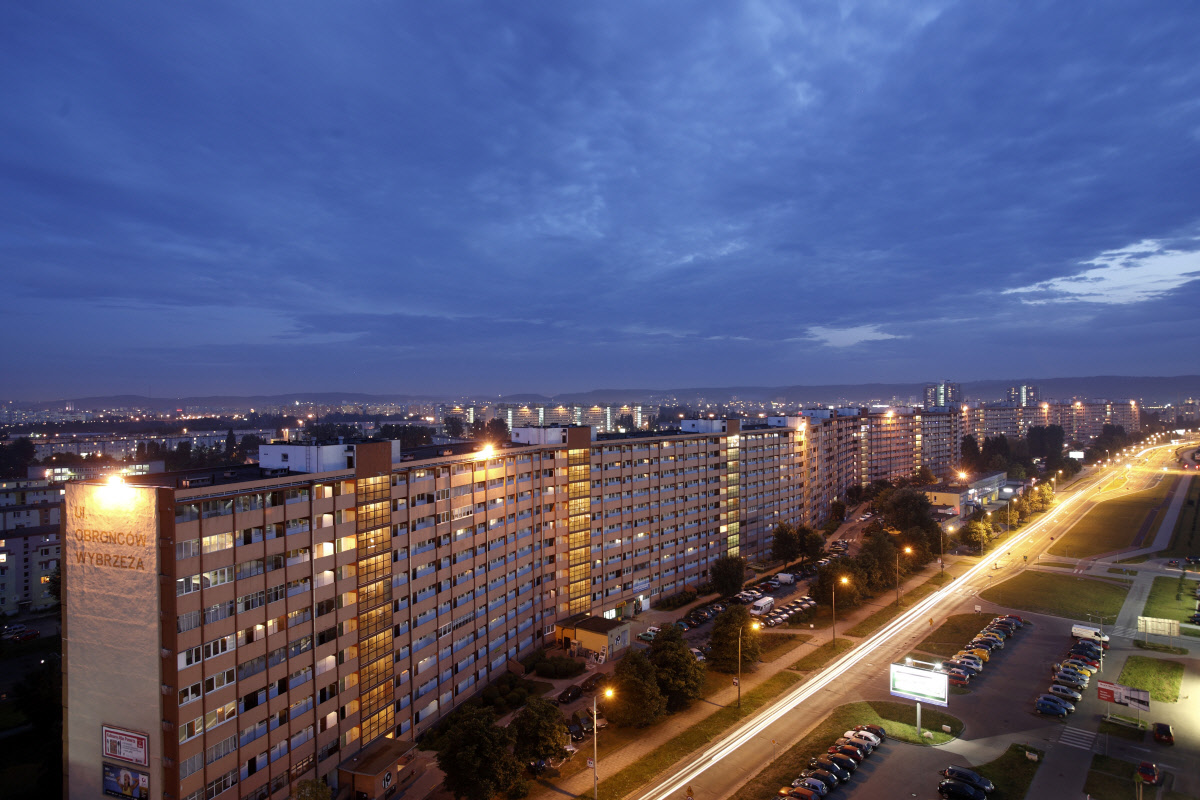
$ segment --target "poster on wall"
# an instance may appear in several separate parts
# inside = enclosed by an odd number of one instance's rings
[[[103,791],[106,796],[125,798],[148,799],[150,795],[149,790],[149,774],[127,767],[103,763]]]
[[[148,752],[148,734],[112,727],[106,725],[102,726],[103,750],[105,757],[145,766],[149,765]]]

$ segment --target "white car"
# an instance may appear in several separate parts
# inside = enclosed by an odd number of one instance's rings
[[[843,736],[849,739],[859,739],[864,740],[874,747],[878,747],[882,741],[877,736],[867,731],[851,731],[844,732]]]
[[[821,781],[814,778],[798,778],[791,783],[793,788],[802,788],[807,789],[822,797],[826,795],[828,791],[828,787]]]
[[[706,657],[704,655],[699,649],[695,648],[690,648],[689,652],[693,655],[698,662],[702,662],[706,661]]]
[[[1053,694],[1073,702],[1079,702],[1082,698],[1081,694],[1065,686],[1054,684],[1049,687],[1048,693]]]

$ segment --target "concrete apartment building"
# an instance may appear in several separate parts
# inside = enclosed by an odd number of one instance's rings
[[[947,381],[926,384],[924,388],[924,408],[937,408],[955,406],[964,400],[960,384]]]
[[[853,444],[851,417],[833,415],[814,424],[741,426],[737,420],[696,420],[678,434],[594,435],[589,427],[517,428],[514,446],[478,453],[460,445],[397,455],[391,442],[264,446],[262,465],[184,474],[130,476],[125,484],[68,484],[65,509],[65,767],[71,795],[97,795],[123,771],[157,798],[284,798],[297,779],[319,776],[377,798],[412,779],[405,760],[412,739],[482,687],[519,654],[557,641],[557,622],[585,614],[614,620],[705,580],[710,562],[728,553],[759,559],[767,553],[775,523],[824,515],[808,507],[808,443]],[[820,496],[855,479],[856,461],[837,454],[820,471]]]
[[[1067,441],[1087,442],[1100,435],[1104,425],[1122,426],[1128,434],[1141,430],[1138,402],[1132,400],[1112,401],[1095,401],[1077,401],[1070,403],[1052,403],[1044,402],[1031,406],[1024,406],[1014,403],[964,404],[961,409],[963,435],[972,434],[980,444],[985,438],[1003,435],[1009,438],[1024,437],[1030,427],[1054,425],[1062,426]]]
[[[52,608],[57,601],[49,591],[50,576],[58,565],[60,557],[60,517],[63,486],[46,480],[0,481],[0,617],[27,611],[36,611]]]

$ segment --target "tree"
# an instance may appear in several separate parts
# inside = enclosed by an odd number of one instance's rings
[[[772,560],[790,563],[798,557],[800,550],[800,546],[796,530],[791,524],[785,522],[777,525],[773,534],[772,547]]]
[[[801,525],[796,529],[799,554],[805,563],[810,563],[820,559],[824,552],[825,538],[806,525]]]
[[[465,434],[465,427],[464,420],[458,416],[451,415],[444,418],[443,423],[443,428],[446,436],[451,438],[460,439],[464,438]]]
[[[498,444],[510,441],[510,432],[508,427],[504,420],[499,418],[493,418],[486,423],[483,432],[483,438],[495,444]]]
[[[746,563],[744,558],[732,556],[723,556],[713,563],[709,572],[711,582],[718,593],[723,596],[731,596],[741,591],[745,578]]]
[[[37,463],[36,448],[29,438],[23,437],[6,444],[0,444],[0,478],[24,480],[28,478],[27,468]]]
[[[711,649],[708,655],[708,665],[716,671],[732,674],[738,672],[738,635],[741,630],[741,653],[743,670],[751,668],[759,659],[760,645],[757,633],[752,626],[753,619],[745,605],[736,604],[731,606],[715,619],[710,640]]]
[[[510,750],[512,735],[507,729],[496,726],[494,712],[486,707],[462,706],[450,727],[441,738],[442,746],[437,755],[437,761],[444,774],[444,786],[457,798],[468,800],[489,800],[496,795],[506,792],[522,778],[521,767]]]
[[[637,430],[634,418],[632,414],[623,414],[618,416],[616,423],[617,430],[629,431]]]
[[[237,440],[232,429],[230,427],[225,442],[225,449],[224,453],[226,458],[232,458],[237,446]]]
[[[679,628],[672,625],[663,628],[655,637],[650,646],[648,657],[654,667],[659,690],[666,699],[666,710],[675,711],[684,709],[694,700],[700,697],[704,682],[705,668],[693,655]]]
[[[61,605],[62,599],[62,579],[61,562],[55,566],[55,567],[48,580],[48,591]]]
[[[963,467],[969,471],[973,471],[978,470],[980,461],[980,450],[976,439],[974,435],[968,434],[961,439],[961,462]]]
[[[296,789],[292,796],[294,800],[332,800],[332,790],[323,780],[308,779],[298,782]]]
[[[963,528],[961,536],[966,543],[982,548],[984,543],[987,541],[991,533],[990,525],[982,520],[972,520],[968,525]]]
[[[914,486],[928,486],[938,483],[937,479],[932,470],[926,465],[922,465],[914,475]]]
[[[631,651],[618,662],[613,674],[614,697],[609,702],[608,718],[616,724],[622,726],[645,727],[657,721],[666,711],[666,700],[661,693],[658,685],[655,667],[641,651]]]
[[[846,511],[846,504],[839,500],[834,500],[830,503],[829,518],[834,519],[840,522],[845,519]]]
[[[896,529],[905,530],[915,527],[925,528],[936,523],[931,519],[932,506],[927,496],[917,489],[906,487],[891,491],[886,497],[876,503],[889,524]]]
[[[566,754],[565,747],[569,740],[566,723],[561,712],[553,703],[541,696],[531,696],[511,724],[510,729],[514,736],[514,755],[519,762],[526,763],[541,759],[549,760],[563,758]]]

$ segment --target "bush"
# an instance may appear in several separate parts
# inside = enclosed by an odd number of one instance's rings
[[[554,679],[576,676],[584,671],[584,665],[572,659],[556,655],[544,658],[535,664],[534,669],[538,676]]]
[[[666,598],[658,602],[657,608],[664,610],[672,610],[686,606],[697,599],[699,593],[694,589],[689,588],[677,594]]]

